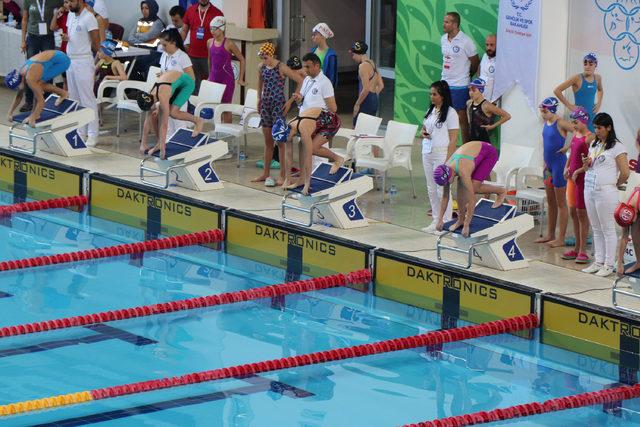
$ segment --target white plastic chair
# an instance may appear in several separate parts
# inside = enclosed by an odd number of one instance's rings
[[[159,67],[151,66],[148,71],[147,80],[143,82],[132,80],[126,80],[119,83],[116,90],[117,127],[116,132],[116,136],[120,136],[120,119],[121,111],[124,110],[135,112],[139,115],[139,136],[142,132],[142,120],[143,112],[139,107],[135,99],[129,99],[124,91],[134,89],[146,92],[149,92],[157,78],[157,74],[161,72]]]
[[[98,88],[96,97],[98,105],[105,103],[109,104],[105,109],[109,109],[115,106],[117,102],[117,86],[122,82],[118,80],[103,80],[100,84]],[[130,63],[131,62],[127,61],[123,65],[127,74]],[[113,96],[107,96],[106,93],[108,89],[113,89]]]
[[[347,138],[347,143],[346,148],[332,148],[332,151],[343,158],[347,163],[353,159],[355,146],[361,137],[368,136],[376,136],[382,122],[382,118],[362,113],[359,113],[354,129],[344,128],[340,128],[335,136]]]
[[[544,180],[544,167],[532,167],[528,166],[515,169],[510,172],[506,178],[506,182],[514,181],[515,187],[506,186],[508,193],[516,192],[515,194],[506,196],[507,198],[516,200],[520,210],[527,211],[523,206],[522,201],[529,201],[538,204],[540,210],[538,217],[540,228],[540,236],[542,236],[543,230],[542,218],[546,213],[546,193],[545,189],[541,189],[529,186],[526,181],[530,178],[536,178],[541,181]]]
[[[383,173],[383,183],[382,202],[384,204],[386,188],[386,176],[388,170],[397,167],[402,167],[409,171],[412,186],[413,196],[416,199],[415,187],[412,172],[411,154],[415,137],[418,129],[418,125],[413,125],[390,120],[387,125],[386,132],[384,138],[374,137],[365,137],[359,138],[359,142],[355,146],[355,159],[357,167],[368,168],[374,169]],[[384,157],[373,157],[371,147],[379,147],[382,151]]]
[[[237,166],[240,167],[240,138],[243,137],[244,141],[244,149],[246,154],[247,144],[247,133],[262,133],[261,126],[253,126],[249,123],[254,119],[260,117],[257,107],[257,91],[254,89],[248,89],[245,97],[245,101],[244,105],[236,104],[221,104],[216,107],[214,113],[214,127],[215,132],[219,132],[231,135],[237,140]],[[231,123],[221,123],[222,113],[230,112],[231,114],[242,118],[242,122],[237,124]]]
[[[192,95],[189,99],[190,103],[195,106],[194,116],[199,117],[203,109],[208,108],[214,110],[221,103],[226,87],[226,85],[206,80],[202,80],[198,95]]]
[[[515,178],[514,170],[525,167],[527,167],[531,164],[531,160],[534,154],[535,148],[533,147],[506,143],[502,143],[500,147],[500,155],[498,161],[495,166],[494,170],[496,177],[495,181],[487,182],[491,184],[504,186],[515,185],[513,182],[507,182],[507,177]]]

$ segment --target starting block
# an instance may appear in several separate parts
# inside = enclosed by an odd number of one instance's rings
[[[473,217],[470,224],[470,236],[467,238],[461,235],[462,226],[453,232],[447,231],[439,236],[436,247],[438,260],[444,264],[469,269],[473,263],[503,271],[527,267],[528,263],[524,257],[516,241],[517,238],[534,227],[534,221],[532,216],[517,211],[516,206],[505,204],[497,208],[492,208],[493,201],[486,199],[480,199],[476,205]],[[467,259],[467,265],[448,261],[441,256],[444,251],[454,252],[466,255]],[[448,246],[443,243],[443,239],[449,237],[454,240],[456,246]],[[445,224],[445,231],[457,221],[453,220]]]
[[[356,198],[373,189],[373,181],[371,177],[355,173],[351,169],[341,166],[335,174],[330,174],[331,165],[327,163],[321,163],[312,171],[309,195],[302,195],[303,185],[293,189],[284,196],[281,207],[282,211],[282,219],[286,222],[309,227],[314,223],[314,213],[325,223],[342,229],[361,227],[369,224],[357,204]],[[308,214],[308,221],[299,221],[287,216],[287,210],[292,210]]]
[[[77,132],[78,128],[85,126],[95,119],[95,113],[92,109],[81,107],[76,100],[65,99],[58,107],[54,103],[59,99],[57,95],[51,94],[46,98],[44,109],[34,128],[22,123],[32,113],[28,112],[19,114],[13,117],[13,123],[9,132],[9,145],[11,149],[28,154],[34,155],[38,148],[38,141],[42,142],[41,150],[68,157],[89,154],[93,153],[85,144],[85,142]],[[14,145],[14,140],[28,141],[33,144],[31,149]]]
[[[621,305],[618,301],[618,297],[621,295],[628,297],[633,300],[638,301],[640,300],[640,269],[632,273],[624,275],[615,279],[612,290],[612,303],[614,307],[622,311],[635,314],[640,314],[640,309],[635,309]],[[622,284],[628,284],[631,288],[631,290],[624,290],[619,287]],[[625,269],[636,263],[634,258],[633,261],[625,265]]]
[[[180,128],[171,136],[166,144],[166,160],[159,159],[160,153],[156,152],[151,156],[144,157],[140,165],[140,180],[151,186],[166,189],[172,184],[198,191],[214,190],[224,187],[213,167],[213,162],[228,153],[227,142],[220,140],[213,140],[205,133],[200,133],[196,137],[192,136],[193,131],[185,128]],[[145,171],[152,176],[164,176],[164,185],[148,181],[149,176],[145,176]],[[151,167],[146,164],[152,160],[157,167]]]

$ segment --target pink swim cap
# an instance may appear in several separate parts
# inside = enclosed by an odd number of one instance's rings
[[[449,182],[452,175],[453,175],[453,171],[451,167],[445,164],[441,164],[434,169],[433,176],[434,180],[438,185],[443,186]]]

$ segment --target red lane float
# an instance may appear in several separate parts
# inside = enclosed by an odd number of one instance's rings
[[[199,232],[175,236],[159,239],[94,249],[91,249],[68,253],[56,254],[25,259],[0,262],[0,271],[5,271],[80,261],[101,258],[133,254],[156,250],[167,249],[198,244],[211,243],[222,241],[224,238],[224,233],[218,229]]]
[[[75,206],[85,206],[88,202],[88,198],[84,195],[78,195],[80,196],[75,196],[37,201],[26,202],[3,206],[0,206],[0,216],[6,216],[21,212],[26,212],[58,208],[63,208]]]
[[[255,374],[301,366],[310,365],[397,351],[419,347],[424,347],[485,336],[536,328],[539,323],[538,317],[534,314],[522,316],[475,325],[445,330],[440,330],[419,335],[324,351],[272,360],[192,373],[176,377],[157,379],[98,389],[90,391],[94,400],[103,399],[173,387]]]
[[[362,284],[370,282],[372,273],[368,270],[360,270],[354,272],[310,279],[221,294],[156,304],[64,318],[0,328],[0,338],[82,326],[98,323],[136,318],[174,312],[234,303],[325,289],[350,284]]]
[[[543,402],[536,402],[518,405],[510,407],[444,418],[436,420],[405,425],[404,427],[455,427],[487,423],[516,418],[594,405],[631,399],[640,397],[640,383],[632,386],[625,386],[592,392],[551,399]]]

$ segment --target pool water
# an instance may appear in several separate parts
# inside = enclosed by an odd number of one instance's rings
[[[510,334],[449,344],[436,348],[423,348],[239,378],[150,392],[27,414],[2,418],[3,425],[50,425],[67,426],[97,424],[115,426],[394,426],[619,386],[619,367],[537,343],[537,337],[530,341]],[[440,315],[382,299],[346,287],[288,296],[283,303],[268,299],[16,337],[0,339],[0,400],[2,404],[295,355],[401,337],[439,329],[442,321]],[[0,273],[0,326],[11,325],[247,289],[285,281],[286,271],[199,246],[105,259]],[[0,251],[0,260],[5,260],[112,245],[144,239],[144,232],[71,211],[57,210],[16,215],[0,227],[0,235],[7,243]],[[640,402],[632,399],[613,411],[597,406],[497,423],[506,425],[613,426],[640,426]]]

